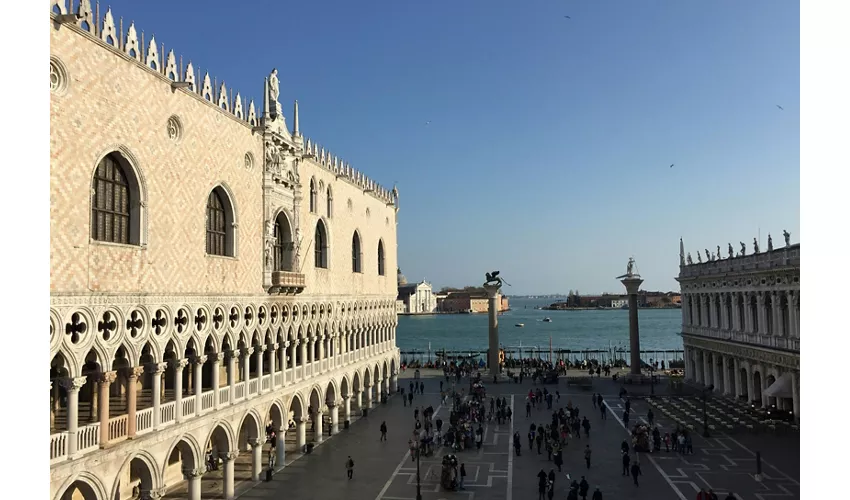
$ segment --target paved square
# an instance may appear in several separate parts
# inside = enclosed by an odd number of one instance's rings
[[[498,425],[494,422],[485,425],[485,440],[481,450],[472,449],[457,453],[458,460],[466,464],[467,477],[464,491],[443,491],[439,484],[443,450],[438,450],[433,457],[423,457],[421,464],[421,487],[423,500],[491,498],[501,500],[536,498],[538,471],[556,470],[556,498],[565,498],[568,488],[567,472],[577,481],[586,475],[591,493],[598,484],[606,499],[658,500],[663,499],[692,500],[700,487],[711,488],[723,499],[730,490],[741,500],[799,499],[799,439],[795,437],[740,434],[729,436],[718,432],[708,439],[694,432],[694,454],[685,456],[663,451],[639,456],[642,474],[636,487],[631,478],[622,476],[620,445],[627,433],[621,421],[623,402],[615,396],[620,387],[607,379],[594,379],[594,389],[580,393],[562,384],[544,386],[562,395],[552,408],[566,407],[570,400],[591,422],[590,436],[571,440],[564,451],[563,473],[559,473],[546,454],[528,449],[526,436],[532,422],[538,425],[550,423],[552,411],[534,408],[530,417],[526,417],[525,396],[532,384],[487,384],[487,396],[504,396],[513,409],[513,421]],[[326,441],[310,455],[292,462],[269,482],[242,485],[238,489],[241,499],[290,498],[344,498],[352,500],[416,500],[416,466],[407,449],[407,441],[412,430],[414,408],[403,405],[401,398],[393,396],[388,404],[379,406],[346,430]],[[414,396],[414,407],[433,406],[444,421],[448,420],[448,407],[439,405],[439,377],[424,377],[427,394]],[[761,483],[755,481],[754,449],[762,451],[764,479]],[[646,417],[647,405],[641,399],[632,399],[632,420]],[[607,419],[602,419],[600,409],[594,407],[590,396],[593,391],[604,394]],[[511,436],[515,430],[521,434],[524,447],[520,456],[514,456]],[[355,461],[354,479],[348,480],[345,473],[345,461],[350,454]],[[672,431],[674,423],[656,415],[662,433]],[[592,451],[591,468],[585,466],[583,451],[588,444]],[[388,427],[388,440],[381,443],[379,427],[385,421]]]

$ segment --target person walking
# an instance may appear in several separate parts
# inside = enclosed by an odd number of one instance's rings
[[[546,491],[548,483],[548,477],[545,471],[542,468],[537,475],[538,479],[538,500],[545,500],[544,496],[545,496]]]
[[[354,462],[351,456],[348,456],[346,463],[347,478],[350,480],[353,478],[354,464]]]
[[[589,433],[591,425],[589,421],[586,416],[584,418],[583,416],[582,424],[581,424],[584,429],[585,433],[585,435],[589,437]]]
[[[385,421],[383,421],[380,427],[381,437],[380,436],[380,441],[386,441],[387,439],[387,426]]]
[[[627,476],[629,475],[629,471],[630,459],[629,455],[627,452],[623,452],[622,455],[622,474],[623,476]]]
[[[736,496],[731,492],[730,492],[727,496],[725,500],[738,500]]]
[[[589,445],[588,443],[584,451],[584,457],[586,464],[587,469],[590,469],[591,463],[591,449]]]
[[[599,405],[601,419],[603,420],[607,419],[607,414],[606,407],[602,404]]]
[[[597,404],[597,393],[593,393],[592,398],[592,402],[594,409],[596,409],[598,405]]]
[[[521,449],[522,447],[521,442],[521,438],[518,431],[515,431],[513,438],[513,443],[515,451],[516,456],[521,456]]]
[[[635,486],[639,486],[638,480],[638,476],[643,474],[642,473],[639,464],[636,460],[631,466],[631,474],[633,478]]]
[[[465,490],[464,484],[466,475],[467,475],[465,467],[465,463],[461,463],[460,468],[459,474],[460,478],[459,487],[460,490]]]
[[[652,427],[654,422],[654,414],[652,410],[650,409],[647,414],[647,418],[649,426],[650,427]]]
[[[600,492],[599,486],[597,486],[592,496],[592,500],[603,500],[603,496],[601,490]]]
[[[585,477],[583,475],[579,484],[579,496],[581,496],[583,500],[587,500],[587,496],[589,488],[589,485]]]

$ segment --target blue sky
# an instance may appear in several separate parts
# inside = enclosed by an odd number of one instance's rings
[[[399,262],[408,280],[429,279],[435,286],[481,284],[485,270],[501,269],[512,294],[620,291],[614,277],[624,272],[628,256],[634,256],[647,289],[677,289],[679,236],[690,251],[746,241],[749,252],[760,229],[763,248],[769,231],[778,245],[784,228],[800,241],[799,2],[780,0],[645,1],[465,0],[206,1],[114,0],[113,13],[139,29],[236,90],[261,102],[263,78],[276,66],[280,73],[282,102],[291,125],[291,100],[299,99],[302,132],[386,186],[399,183]]]

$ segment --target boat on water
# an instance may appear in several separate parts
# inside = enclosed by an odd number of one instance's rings
[[[514,325],[516,326],[514,327],[520,327],[520,328],[525,326],[524,323],[518,323]]]
[[[544,322],[552,322],[551,318],[547,317],[542,320]]]

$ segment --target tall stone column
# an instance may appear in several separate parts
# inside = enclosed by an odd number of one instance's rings
[[[295,419],[296,423],[296,440],[297,446],[299,451],[303,451],[304,447],[306,444],[306,426],[308,419],[303,417]]]
[[[763,408],[768,408],[770,405],[769,398],[764,394],[769,386],[768,381],[767,367],[763,367],[760,371],[761,385],[761,399]]]
[[[697,349],[694,361],[695,366],[696,380],[697,384],[705,384],[706,379],[706,375],[704,365],[705,352],[700,349]]]
[[[713,383],[712,376],[711,364],[709,360],[710,357],[708,352],[704,350],[703,355],[703,365],[704,379],[703,383],[706,387]]]
[[[499,341],[498,325],[499,293],[501,285],[484,284],[483,286],[488,295],[488,315],[489,325],[488,348],[488,364],[490,375],[497,376],[500,374],[499,353],[500,346]]]
[[[225,499],[232,500],[235,496],[235,462],[238,455],[238,451],[232,451],[228,452],[223,452],[219,453],[219,456],[222,460],[224,465],[223,476],[223,491]]]
[[[761,335],[767,334],[766,321],[766,310],[764,298],[765,294],[764,292],[758,292],[756,296],[757,303],[758,323],[757,333]]]
[[[247,398],[251,397],[249,389],[250,383],[250,358],[254,351],[254,347],[250,347],[242,350],[242,356],[243,361],[242,363],[244,387],[244,393]]]
[[[287,382],[287,371],[289,367],[287,363],[287,354],[290,343],[289,341],[285,341],[282,346],[279,352],[279,368],[281,372],[281,386],[286,388]]]
[[[299,365],[304,366],[307,362],[307,344],[304,340],[296,341],[296,345],[299,350],[300,354],[300,361]]]
[[[372,407],[372,400],[373,390],[371,386],[367,386],[365,389],[365,407],[371,409]]]
[[[788,336],[785,330],[785,326],[782,320],[781,307],[781,294],[774,291],[771,294],[771,310],[773,327],[771,333],[773,335],[784,337]]]
[[[188,364],[188,359],[178,359],[172,363],[174,371],[175,413],[176,422],[179,423],[183,421],[183,410],[182,406],[183,396],[183,370]]]
[[[716,320],[716,315],[715,311],[716,303],[716,298],[714,294],[710,294],[707,296],[708,310],[708,321],[707,326],[710,328],[718,328]]]
[[[799,316],[798,312],[799,302],[799,291],[794,291],[789,293],[788,302],[790,330],[788,336],[791,338],[799,339]]]
[[[83,376],[82,377],[62,379],[60,382],[67,392],[67,448],[68,456],[71,460],[76,457],[78,442],[78,425],[79,391],[85,384],[87,377]]]
[[[267,346],[265,344],[261,344],[256,347],[257,357],[257,377],[258,395],[263,394],[262,380],[264,375],[264,353],[267,349]]]
[[[273,393],[276,388],[276,380],[275,382],[277,368],[276,370],[277,353],[279,348],[279,343],[275,343],[271,346],[272,348],[271,353],[269,358],[270,388]]]
[[[731,319],[727,305],[727,301],[730,300],[727,293],[719,293],[719,299],[721,310],[721,328],[724,330],[731,330]]]
[[[262,449],[264,442],[261,438],[251,438],[249,442],[252,452],[252,465],[251,472],[253,481],[259,481],[262,468]]]
[[[393,373],[390,377],[390,392],[395,394],[398,390],[398,375]]]
[[[213,408],[218,409],[220,402],[220,362],[222,358],[222,353],[215,353],[208,355],[211,362],[211,385],[214,392],[213,399]]]
[[[740,317],[738,304],[739,298],[739,292],[733,292],[732,295],[732,308],[731,329],[734,331],[741,331],[742,318]]]
[[[227,374],[229,389],[229,403],[230,405],[234,404],[236,395],[235,390],[237,382],[236,360],[240,357],[240,353],[239,349],[233,349],[228,353],[227,364]]]
[[[748,393],[747,397],[748,399],[748,403],[752,403],[755,399],[754,376],[754,372],[753,365],[749,363],[747,370],[747,385]]]
[[[161,404],[161,398],[162,376],[169,364],[163,361],[162,363],[154,363],[148,366],[151,372],[152,382],[152,391],[153,417],[152,422],[153,430],[155,431],[159,429],[161,418],[161,412],[160,408]]]
[[[99,407],[100,433],[100,446],[103,447],[109,442],[109,418],[110,420],[109,390],[111,383],[115,381],[117,377],[117,373],[112,371],[101,374],[98,384],[100,404]]]
[[[138,378],[144,371],[144,367],[134,367],[129,369],[127,375],[128,382],[127,401],[128,425],[128,438],[133,439],[136,433],[137,393],[137,384]]]
[[[630,373],[627,377],[640,378],[641,376],[640,342],[639,335],[638,308],[638,294],[640,286],[643,281],[638,274],[632,274],[631,267],[634,261],[630,261],[629,271],[626,276],[621,276],[621,282],[625,287],[628,295],[629,313],[630,358]]]
[[[731,359],[727,356],[722,356],[722,362],[723,378],[722,376],[723,384],[723,394],[728,395],[732,394],[733,390],[732,392],[730,385],[729,369],[731,365]]]
[[[283,422],[277,431],[276,436],[276,463],[277,467],[283,467],[285,463],[286,444],[285,440],[287,429],[286,422]]]
[[[202,477],[205,472],[205,468],[198,467],[200,468],[183,470],[184,479],[188,482],[188,494],[189,500],[202,500],[201,493],[202,495],[202,485],[201,481]]]
[[[351,417],[351,403],[350,396],[343,396],[344,418],[346,422],[350,423]]]
[[[331,425],[331,435],[335,435],[339,432],[338,417],[338,406],[334,403],[328,403],[330,413]]]
[[[202,391],[203,387],[202,380],[202,371],[204,363],[207,361],[207,356],[195,356],[193,360],[193,387],[195,402],[195,415],[200,415],[202,411]]]
[[[743,394],[743,389],[741,377],[741,365],[740,361],[736,358],[732,358],[734,374],[734,382],[735,384],[733,396],[737,399],[741,395]]]
[[[792,370],[791,373],[792,397],[793,411],[796,423],[799,424],[800,420],[800,410],[799,391],[798,387],[799,383],[799,376],[797,372]]]

